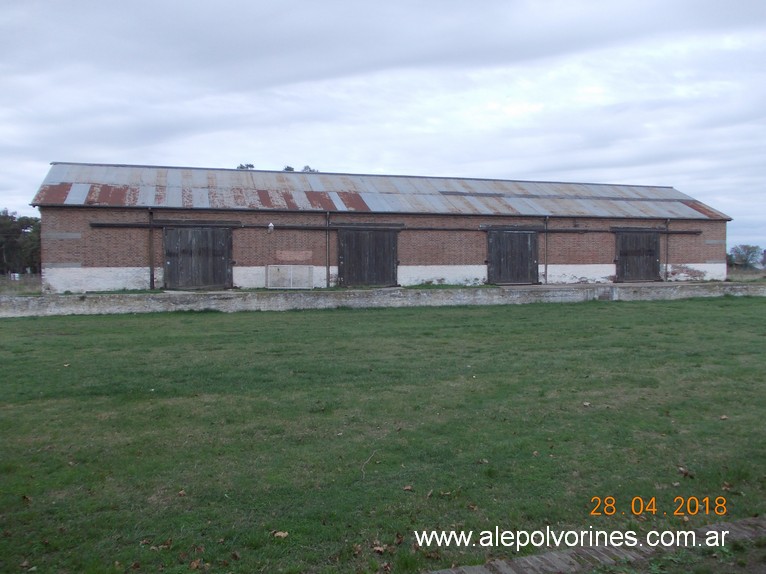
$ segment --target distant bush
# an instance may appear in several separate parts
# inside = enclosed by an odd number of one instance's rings
[[[760,246],[748,245],[743,244],[732,247],[727,258],[728,266],[737,267],[745,269],[750,269],[755,267],[759,264],[766,265],[766,255]]]

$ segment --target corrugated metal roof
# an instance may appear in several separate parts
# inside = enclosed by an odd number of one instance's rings
[[[624,218],[717,219],[729,220],[727,216],[671,187],[497,180],[445,177],[429,177],[319,173],[64,163],[54,163],[31,204],[38,206],[71,206],[245,210],[280,210],[304,212],[339,212],[510,215],[566,217],[583,216]]]

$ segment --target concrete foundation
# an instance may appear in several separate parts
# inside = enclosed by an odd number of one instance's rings
[[[614,301],[657,300],[671,300],[698,297],[743,296],[766,296],[766,283],[733,283],[719,282],[699,283],[680,282],[674,283],[597,284],[577,285],[543,285],[502,287],[438,289],[392,288],[360,290],[314,291],[267,291],[171,292],[144,294],[84,294],[29,296],[22,297],[0,296],[0,317],[142,313],[156,312],[213,310],[225,312],[254,311],[280,311],[302,309],[363,308],[474,305],[500,305],[545,302],[573,303],[593,300]]]

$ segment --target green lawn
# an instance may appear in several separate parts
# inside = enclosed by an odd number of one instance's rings
[[[208,568],[212,572],[410,572],[473,564],[508,555],[503,548],[416,548],[414,529],[558,529],[598,527],[611,530],[689,528],[766,512],[766,358],[766,299],[726,298],[669,302],[559,304],[488,307],[313,311],[274,313],[192,313],[12,319],[0,319],[0,571],[79,572],[179,572]],[[676,497],[726,497],[727,515],[672,516]],[[657,514],[632,517],[629,503],[635,497],[656,498]],[[615,516],[591,516],[593,496],[617,499]]]
[[[661,552],[647,560],[623,564],[604,565],[595,569],[591,574],[754,574],[766,572],[766,538],[760,538],[751,542],[735,541],[720,548],[702,550],[698,549],[692,550],[682,549],[669,552]]]

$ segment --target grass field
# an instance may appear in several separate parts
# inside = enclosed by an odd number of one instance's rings
[[[0,571],[77,572],[189,572],[413,572],[475,563],[509,555],[503,548],[417,548],[413,530],[466,529],[604,528],[609,530],[687,528],[766,512],[766,358],[766,299],[726,298],[669,302],[558,304],[494,307],[312,311],[275,313],[200,313],[11,319],[0,320]],[[676,497],[726,497],[726,515],[672,516]],[[656,498],[657,513],[632,516],[630,504],[633,497]],[[617,499],[614,516],[591,516],[595,497]]]
[[[4,295],[17,296],[21,295],[26,296],[41,295],[41,279],[39,275],[21,275],[18,280],[12,280],[9,275],[0,274],[0,296]]]
[[[720,548],[700,550],[678,550],[670,552],[660,552],[648,560],[624,564],[604,565],[595,569],[591,574],[723,574],[761,574],[766,571],[766,537],[750,542],[735,541]]]

